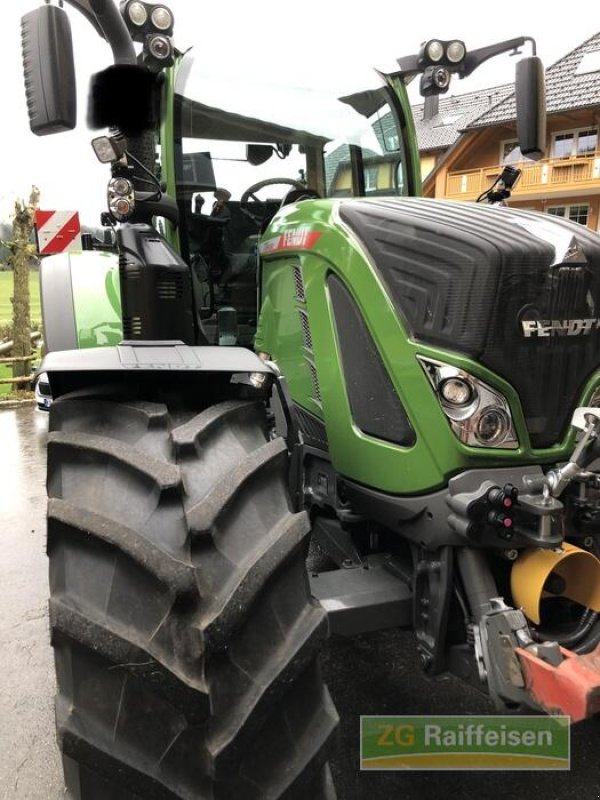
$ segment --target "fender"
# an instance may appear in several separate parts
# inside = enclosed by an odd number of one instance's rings
[[[225,382],[246,383],[260,388],[264,380],[258,376],[275,376],[273,369],[253,352],[242,347],[196,346],[185,345],[179,341],[124,342],[115,347],[101,347],[82,350],[57,351],[46,354],[37,372],[48,374],[54,400],[66,393],[84,389],[103,383],[122,384],[128,382],[138,383],[151,377],[155,373],[170,372],[172,377],[171,383],[174,390],[182,381],[187,384],[197,383],[199,392],[211,386],[205,379],[198,380],[199,374],[221,375]],[[254,382],[248,380],[254,373],[256,377]]]
[[[43,257],[40,269],[40,290],[46,352],[103,346],[117,345],[122,339],[121,304],[117,254],[99,251],[82,251]]]

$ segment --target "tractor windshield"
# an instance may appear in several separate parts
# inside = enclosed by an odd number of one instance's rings
[[[406,194],[403,165],[404,155],[395,96],[387,86],[341,97],[321,91],[271,85],[249,86],[239,74],[231,77],[213,72],[186,54],[178,70],[175,88],[175,155],[178,204],[186,219],[188,231],[198,226],[199,219],[228,215],[230,236],[237,227],[242,238],[258,232],[289,192],[304,188],[311,191],[311,196],[332,197]]]

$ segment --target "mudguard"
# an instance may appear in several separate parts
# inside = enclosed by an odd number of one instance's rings
[[[122,339],[121,306],[119,282],[118,257],[114,253],[99,251],[84,251],[59,254],[43,258],[40,269],[40,289],[44,327],[44,340],[47,352],[102,346],[117,345]]]
[[[189,346],[177,341],[163,342],[136,342],[124,342],[117,346],[53,352],[46,355],[38,371],[48,374],[54,400],[65,393],[101,383],[122,383],[129,381],[158,380],[155,373],[161,374],[160,382],[174,390],[179,382],[198,381],[198,391],[206,389],[206,374],[211,373],[215,379],[244,383],[249,382],[246,376],[253,374],[264,375],[274,375],[272,368],[254,353],[243,347]]]

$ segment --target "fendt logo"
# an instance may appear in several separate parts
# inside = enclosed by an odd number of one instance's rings
[[[588,336],[591,332],[600,329],[600,318],[586,318],[582,319],[562,320],[522,320],[521,323],[525,338],[536,337],[565,336]]]

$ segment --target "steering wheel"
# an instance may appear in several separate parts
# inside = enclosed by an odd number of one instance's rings
[[[255,194],[267,186],[276,185],[289,185],[296,189],[310,191],[299,181],[285,177],[278,177],[260,181],[253,184],[245,190],[240,199],[240,210],[257,224],[261,223],[261,218],[250,210],[249,200],[251,199],[257,203],[263,202]]]

